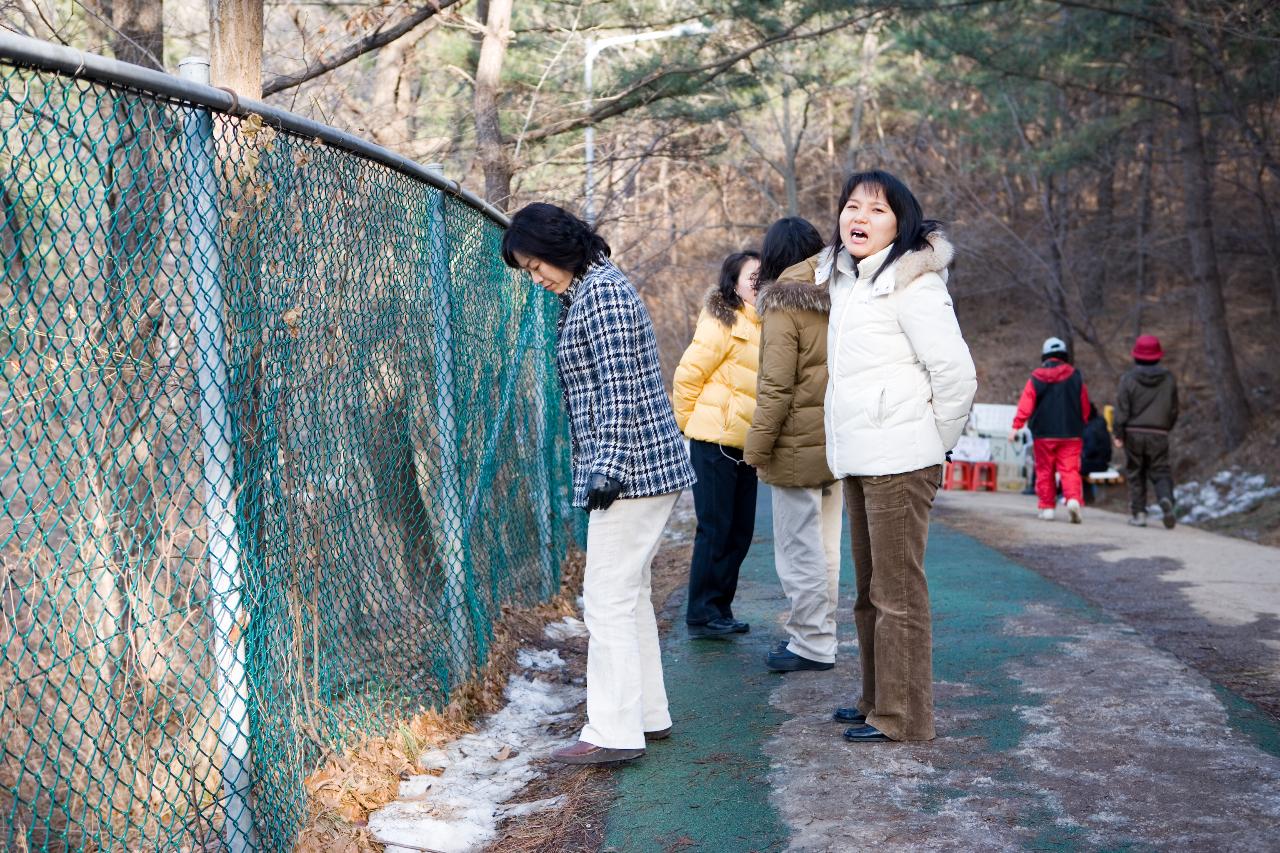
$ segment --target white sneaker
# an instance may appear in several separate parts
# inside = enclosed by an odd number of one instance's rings
[[[1049,521],[1053,521],[1055,517],[1055,511],[1051,508],[1047,508],[1045,509],[1041,509],[1038,516],[1040,520]]]
[[[1082,522],[1082,511],[1079,501],[1073,499],[1068,501],[1066,505],[1071,523],[1078,524]]]

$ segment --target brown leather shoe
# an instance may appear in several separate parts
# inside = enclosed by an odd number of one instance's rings
[[[551,759],[562,763],[580,765],[616,763],[635,759],[644,755],[645,749],[616,749],[600,747],[581,740],[572,745],[555,751],[551,753]]]
[[[670,737],[673,726],[669,726],[663,729],[652,731],[646,731],[644,734],[646,741],[653,741],[664,740]]]

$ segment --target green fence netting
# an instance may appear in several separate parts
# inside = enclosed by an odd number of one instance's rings
[[[0,847],[7,849],[289,849],[307,811],[303,782],[321,755],[420,707],[438,705],[484,661],[495,618],[505,602],[532,602],[554,592],[567,536],[568,465],[560,403],[551,364],[555,300],[501,265],[501,226],[459,198],[382,163],[288,131],[255,114],[236,116],[122,85],[0,60],[0,244],[5,268],[0,282],[3,439],[0,443],[0,682],[4,701],[0,735]]]

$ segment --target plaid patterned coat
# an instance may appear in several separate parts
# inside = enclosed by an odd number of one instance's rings
[[[676,492],[693,484],[695,477],[662,380],[654,331],[646,307],[622,272],[609,260],[595,263],[562,294],[556,353],[557,371],[570,423],[574,488],[573,506],[585,507],[588,481],[593,473],[601,473],[623,483],[620,499],[643,497]]]

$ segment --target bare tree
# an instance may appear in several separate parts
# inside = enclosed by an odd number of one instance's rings
[[[485,179],[485,199],[503,209],[508,206],[511,195],[512,166],[501,129],[499,107],[500,77],[508,42],[512,35],[510,29],[513,0],[489,0],[484,34],[476,66],[474,96],[474,106],[478,153]]]
[[[381,24],[371,32],[352,43],[327,55],[308,65],[299,72],[274,77],[261,86],[261,93],[263,97],[295,87],[333,71],[366,54],[386,46],[413,31],[419,26],[464,0],[433,0],[422,5],[393,25]],[[258,25],[261,30],[261,0],[257,0],[259,11]],[[212,8],[225,0],[210,0]]]
[[[1250,416],[1248,402],[1236,363],[1233,343],[1229,328],[1213,228],[1213,171],[1206,148],[1195,71],[1195,61],[1186,37],[1175,37],[1171,53],[1175,70],[1172,81],[1177,105],[1177,121],[1187,234],[1191,257],[1191,273],[1196,293],[1198,314],[1203,327],[1202,340],[1207,364],[1217,403],[1219,423],[1227,449],[1233,449],[1243,442],[1248,432]]]

